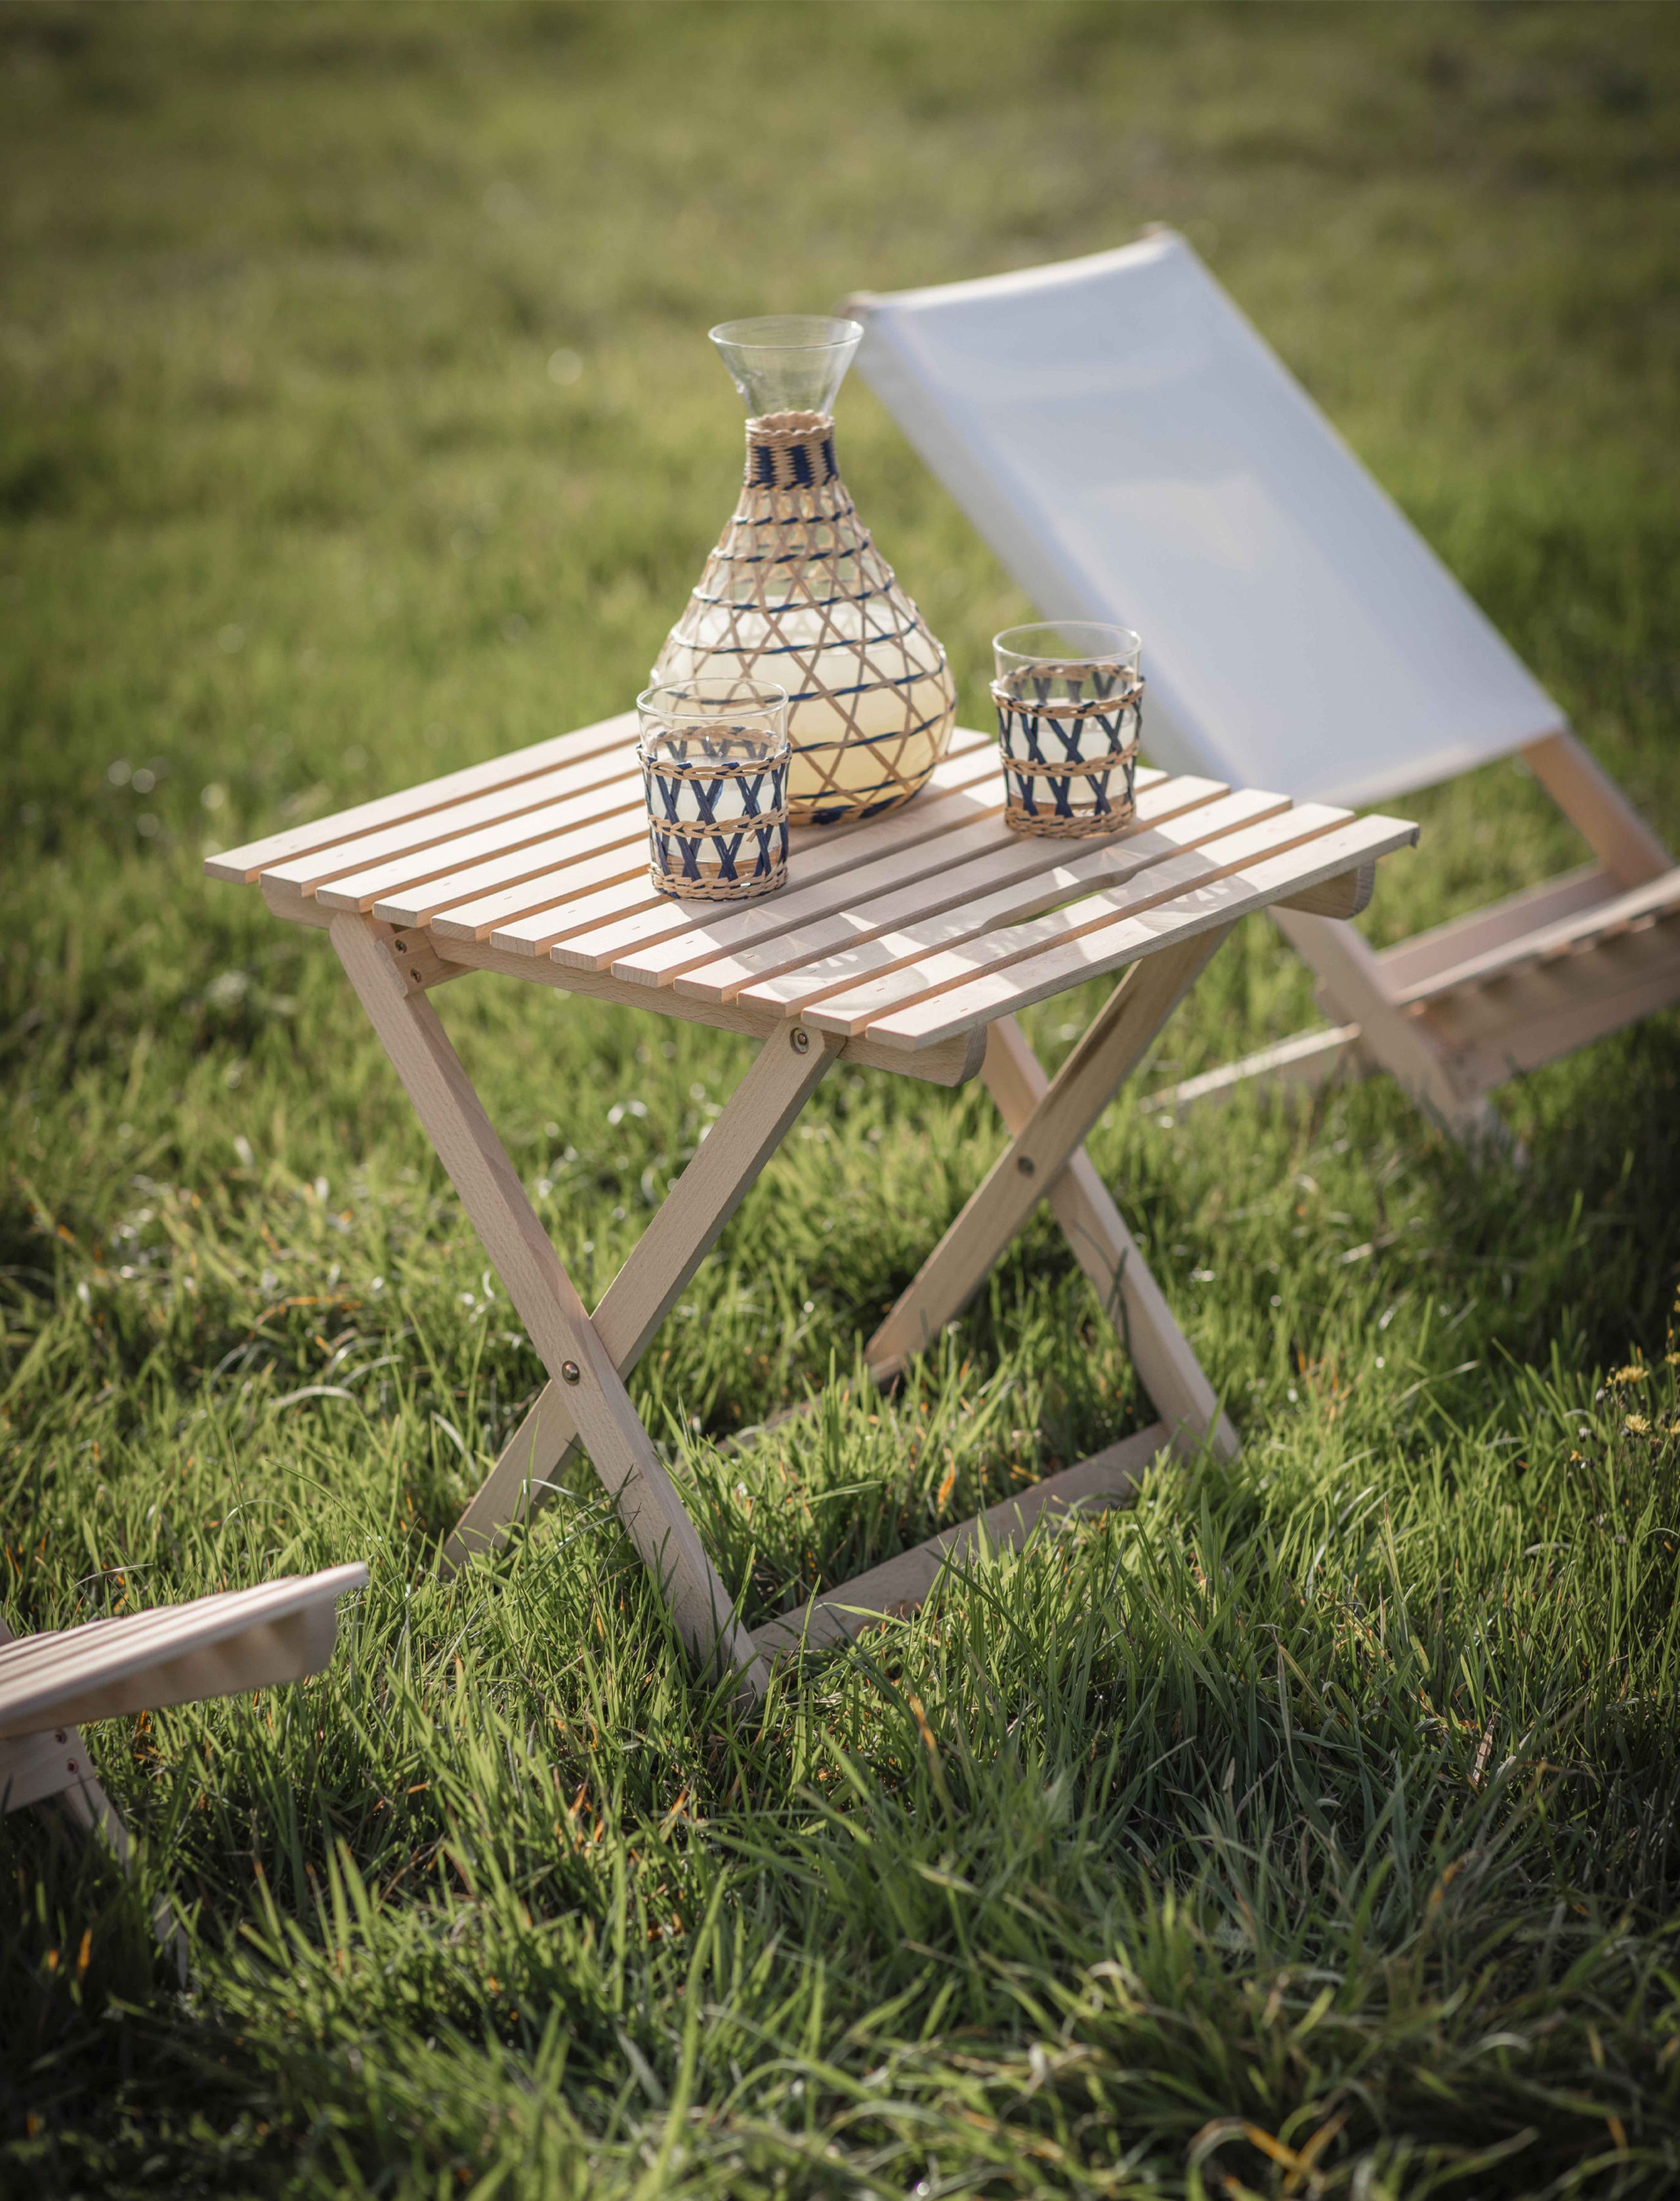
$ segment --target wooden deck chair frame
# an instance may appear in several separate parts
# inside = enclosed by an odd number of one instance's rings
[[[1348,449],[1182,238],[1159,229],[1118,251],[1012,275],[846,302],[866,328],[860,368],[923,457],[1046,616],[1120,619],[1143,633],[1150,686],[1144,742],[1159,761],[1278,786],[1296,798],[1364,802],[1408,793],[1495,757],[1518,755],[1587,842],[1594,863],[1378,953],[1349,924],[1293,910],[1273,912],[1286,937],[1313,970],[1329,1029],[1304,1034],[1154,1096],[1173,1108],[1227,1095],[1255,1075],[1310,1088],[1336,1071],[1386,1070],[1461,1141],[1505,1140],[1487,1095],[1501,1083],[1680,999],[1680,870],[1648,824],[1569,728],[1563,713]]]
[[[338,1599],[367,1583],[366,1566],[355,1564],[43,1635],[16,1639],[0,1620],[0,1811],[33,1805],[61,1809],[79,1832],[102,1836],[125,1871],[134,1867],[132,1839],[98,1781],[80,1728],[85,1722],[270,1687],[311,1676],[329,1663],[336,1642]],[[187,1964],[186,1937],[167,1897],[160,1897],[152,1912],[155,1934],[185,1981]]]

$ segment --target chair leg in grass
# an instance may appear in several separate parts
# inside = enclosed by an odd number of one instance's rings
[[[18,1738],[0,1739],[0,1810],[33,1805],[44,1817],[67,1820],[81,1835],[102,1839],[122,1871],[134,1871],[134,1846],[129,1832],[97,1780],[80,1729],[68,1726]],[[168,1897],[159,1895],[150,1914],[153,1932],[165,1954],[173,1960],[182,1985],[188,1977],[188,1941]],[[0,1621],[0,1646],[15,1640],[3,1621]]]

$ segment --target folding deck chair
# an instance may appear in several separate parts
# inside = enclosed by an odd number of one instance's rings
[[[1330,1030],[1306,1034],[1176,1087],[1160,1100],[1183,1107],[1260,1073],[1313,1086],[1340,1067],[1388,1070],[1459,1137],[1503,1136],[1485,1095],[1502,1082],[1680,998],[1680,872],[1653,831],[1568,728],[1560,710],[1354,456],[1181,237],[1158,230],[1122,249],[1002,277],[849,301],[843,309],[866,324],[860,363],[866,378],[1016,581],[1047,616],[1121,619],[1143,634],[1149,688],[1143,734],[1157,761],[1320,801],[1364,806],[1516,753],[1582,834],[1596,862],[1377,954],[1348,924],[1295,908],[1272,914],[1315,972]]]
[[[85,1722],[273,1686],[313,1675],[329,1663],[335,1646],[338,1599],[367,1583],[367,1567],[355,1564],[58,1631],[15,1640],[0,1620],[0,1811],[56,1800],[80,1830],[102,1834],[125,1869],[132,1858],[129,1834],[99,1784],[79,1729]],[[153,1913],[156,1935],[185,1975],[185,1940],[166,1899]]]

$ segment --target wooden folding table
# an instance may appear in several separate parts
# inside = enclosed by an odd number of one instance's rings
[[[496,1545],[549,1489],[572,1445],[582,1442],[697,1659],[733,1668],[749,1693],[763,1689],[772,1657],[834,1640],[924,1597],[948,1554],[1019,1541],[1045,1508],[1123,1496],[1164,1444],[1236,1450],[1236,1437],[1082,1142],[1237,919],[1273,905],[1347,918],[1368,901],[1377,858],[1416,840],[1413,824],[1143,770],[1135,821],[1113,837],[1076,842],[1019,836],[1005,828],[996,744],[962,730],[926,787],[907,807],[863,824],[795,833],[789,886],[771,898],[737,905],[674,902],[650,888],[634,719],[628,713],[211,858],[213,877],[260,885],[277,916],[326,929],[548,1371],[549,1381],[443,1547],[444,1567]],[[1012,1135],[1009,1144],[867,1344],[866,1365],[884,1381],[939,1335],[1044,1198],[1124,1339],[1160,1420],[1134,1437],[752,1631],[743,1626],[626,1390],[625,1379],[828,1068],[840,1059],[953,1086],[979,1072]],[[761,1043],[752,1065],[591,1317],[583,1306],[427,997],[440,983],[485,970],[750,1035]],[[1017,1012],[1108,973],[1119,982],[1054,1077],[1047,1077],[1018,1026]]]

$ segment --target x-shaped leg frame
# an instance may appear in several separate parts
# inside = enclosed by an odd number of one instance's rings
[[[734,1670],[749,1695],[762,1693],[770,1654],[855,1632],[877,1613],[919,1601],[949,1551],[971,1547],[982,1523],[967,1523],[750,1635],[743,1627],[624,1385],[628,1375],[844,1043],[797,1024],[770,1037],[590,1318],[538,1218],[418,979],[400,966],[379,932],[363,918],[344,915],[332,924],[333,944],[547,1370],[549,1380],[446,1542],[441,1564],[449,1572],[473,1552],[494,1548],[549,1493],[573,1444],[584,1445],[643,1560],[661,1583],[690,1652],[702,1665]],[[865,1355],[872,1375],[887,1381],[960,1312],[1044,1196],[1122,1335],[1162,1423],[1112,1452],[1126,1456],[1093,1478],[1107,1455],[1054,1477],[981,1518],[993,1542],[1019,1541],[1045,1505],[1123,1490],[1160,1443],[1209,1444],[1229,1458],[1237,1440],[1082,1145],[1084,1138],[1225,936],[1222,927],[1131,966],[1054,1080],[1048,1079],[1012,1017],[991,1025],[982,1074],[1013,1138],[871,1341]]]

